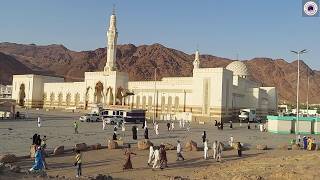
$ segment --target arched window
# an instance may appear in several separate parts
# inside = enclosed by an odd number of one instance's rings
[[[136,99],[136,108],[140,108],[140,96],[137,96]]]
[[[59,93],[58,98],[58,106],[62,106],[63,98],[63,94],[61,93]]]
[[[78,93],[76,93],[75,98],[74,102],[75,100],[75,106],[78,107],[79,106],[80,98],[80,94]]]
[[[146,109],[146,96],[143,96],[142,99],[142,109]]]
[[[167,108],[169,114],[170,112],[171,114],[172,108],[172,98],[170,95],[168,98],[168,110]]]
[[[175,110],[173,111],[178,112],[179,110],[179,97],[177,96],[175,97],[174,106]]]
[[[152,101],[152,96],[149,96],[148,99],[148,110],[151,111],[152,109],[153,102]]]
[[[50,95],[50,104],[51,106],[54,105],[55,98],[55,94],[52,92]]]
[[[69,93],[67,93],[66,98],[66,106],[69,107],[71,102],[71,94]]]
[[[161,112],[164,113],[165,109],[165,96],[162,96],[161,99]]]

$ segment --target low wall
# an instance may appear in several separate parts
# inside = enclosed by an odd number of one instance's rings
[[[294,116],[267,116],[268,122],[268,131],[273,133],[282,134],[298,133],[301,134],[310,134],[314,133],[316,134],[320,134],[320,118],[314,117],[299,117],[298,122],[296,117]]]

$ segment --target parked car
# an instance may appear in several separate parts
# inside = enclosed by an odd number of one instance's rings
[[[124,118],[121,116],[115,116],[105,115],[104,117],[103,115],[103,120],[105,120],[107,124],[119,124],[117,123],[121,124],[124,123]]]
[[[101,120],[101,118],[99,114],[91,113],[87,114],[86,114],[80,117],[79,120],[83,122],[85,121],[88,122],[97,122]]]

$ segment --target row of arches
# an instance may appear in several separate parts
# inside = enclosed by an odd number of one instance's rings
[[[167,98],[164,96],[162,96],[160,100],[160,109],[162,113],[169,113],[178,112],[179,110],[179,97],[177,96],[173,98],[172,96],[168,96]],[[154,106],[154,98],[151,96],[143,96],[137,95],[135,98],[135,107],[138,108],[147,109],[145,110],[151,111],[153,106]]]
[[[70,93],[65,94],[64,96],[63,93],[58,93],[57,95],[53,92],[52,91],[49,95],[49,97],[47,93],[44,93],[43,97],[43,101],[46,103],[49,102],[49,105],[52,106],[58,105],[59,106],[63,106],[65,102],[65,106],[79,106],[80,100],[80,93],[77,93],[72,96],[73,95]],[[57,105],[56,103],[57,101]]]

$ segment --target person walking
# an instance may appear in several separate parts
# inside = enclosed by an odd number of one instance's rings
[[[303,144],[303,149],[306,150],[307,148],[307,140],[306,136],[303,136],[303,140],[302,138]]]
[[[187,128],[188,133],[189,132],[191,128],[191,123],[189,121]]]
[[[137,140],[137,128],[138,127],[134,126],[132,128],[132,134],[133,140]]]
[[[113,140],[117,140],[117,135],[115,131],[113,134]]]
[[[45,149],[47,146],[47,142],[46,144],[47,138],[45,134],[44,136],[41,143],[42,148]]]
[[[206,140],[206,131],[203,131],[202,135],[202,139],[203,143],[204,144]]]
[[[159,151],[160,155],[160,167],[161,169],[169,167],[167,165],[167,159],[165,147],[162,143],[160,146],[160,153]]]
[[[37,125],[40,129],[41,125],[41,118],[39,116],[37,119]]]
[[[83,176],[82,175],[82,165],[81,167],[82,163],[82,155],[80,151],[81,150],[76,150],[75,163],[74,165],[77,167],[76,176],[77,177]]]
[[[154,151],[154,161],[152,169],[153,170],[157,168],[160,168],[160,156],[159,147],[153,147],[155,148]]]
[[[208,156],[208,152],[209,148],[208,150],[208,144],[207,139],[205,139],[204,144],[204,159],[207,160]]]
[[[106,122],[104,118],[102,121],[102,129],[105,130]]]
[[[217,157],[216,161],[221,162],[222,158],[222,153],[223,149],[222,144],[221,142],[218,142],[217,147]]]
[[[229,142],[230,147],[233,147],[234,139],[234,138],[231,134]]]
[[[184,157],[182,155],[182,149],[179,139],[177,142],[177,160],[175,161],[179,161],[180,159],[184,160]]]
[[[237,142],[236,149],[238,153],[238,157],[242,157],[242,146],[240,142]]]
[[[40,149],[41,151],[42,159],[43,163],[43,167],[47,170],[48,169],[48,165],[47,165],[46,161],[45,157],[46,159],[46,152],[44,147],[42,145]]]
[[[213,159],[217,159],[217,147],[218,145],[216,139],[213,143],[212,147],[213,153]]]
[[[149,139],[148,134],[148,129],[145,125],[144,133],[144,137],[145,139]]]
[[[170,131],[170,125],[171,127],[170,122],[169,123],[168,121],[167,126],[168,131]]]
[[[135,153],[131,152],[130,147],[131,147],[129,143],[128,145],[128,149],[127,147],[124,154],[125,156],[125,162],[123,166],[123,170],[129,169],[133,169],[132,163],[131,160],[131,155],[136,155]]]
[[[75,120],[73,125],[74,127],[74,133],[77,134],[78,134],[78,124]]]
[[[182,126],[182,120],[180,118],[179,123],[179,127],[181,130]]]
[[[32,145],[35,145],[36,144],[36,140],[38,136],[37,133],[35,133],[32,138]]]
[[[44,167],[43,162],[42,156],[43,158],[41,151],[41,147],[37,147],[37,149],[35,155],[34,164],[31,169],[28,170],[31,171],[37,171],[41,170],[39,171],[43,170]]]
[[[155,158],[155,153],[154,155],[155,152],[153,144],[151,142],[149,149],[149,154],[148,163],[147,163],[149,167],[151,163]]]
[[[233,129],[233,123],[231,119],[229,122],[230,127],[229,125],[230,129]]]
[[[247,127],[249,129],[251,129],[249,120],[248,122]]]
[[[158,137],[159,134],[159,125],[156,121],[155,128],[155,132]]]
[[[182,122],[182,126],[184,129],[185,125],[185,120],[183,118]]]
[[[41,146],[42,141],[39,133],[36,139],[35,145],[39,146],[37,147]]]
[[[175,127],[174,122],[173,120],[171,123],[171,130],[174,130]]]

